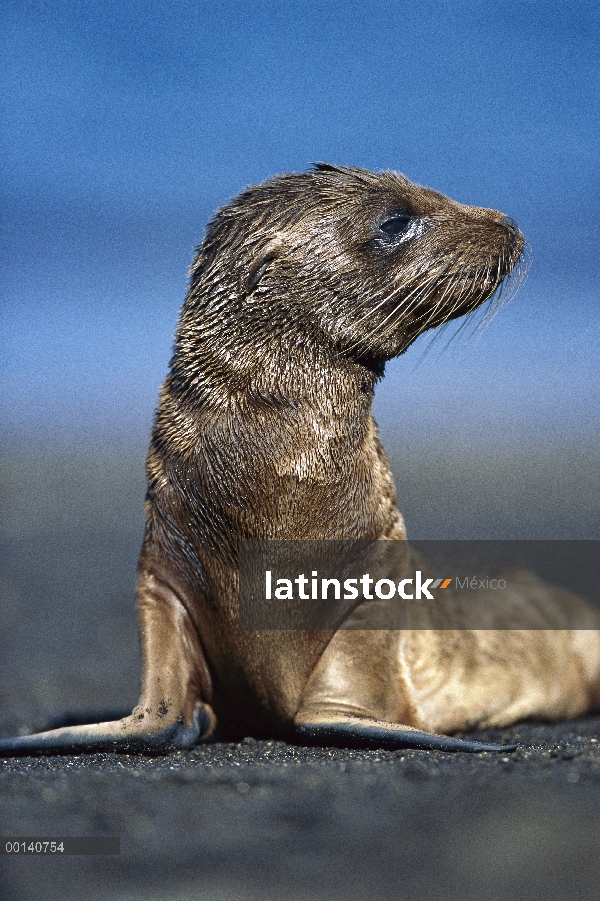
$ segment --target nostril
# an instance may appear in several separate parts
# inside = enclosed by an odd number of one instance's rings
[[[514,232],[515,236],[519,234],[519,229],[517,224],[515,220],[508,216],[502,215],[502,223]]]

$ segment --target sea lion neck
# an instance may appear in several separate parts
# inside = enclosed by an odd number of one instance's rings
[[[371,538],[387,530],[395,520],[394,490],[371,414],[374,387],[380,371],[373,362],[350,359],[320,342],[317,333],[296,330],[292,336],[275,327],[265,347],[260,329],[218,326],[206,316],[188,328],[185,322],[179,329],[170,373],[164,385],[154,427],[149,463],[149,498],[169,496],[169,516],[183,532],[190,527],[179,518],[184,494],[194,515],[195,540],[219,546],[222,553],[234,553],[239,539],[314,539]]]
[[[230,304],[225,314],[206,309],[200,319],[196,309],[189,319],[184,315],[177,337],[168,381],[170,388],[190,410],[203,417],[229,415],[240,407],[251,416],[252,409],[298,409],[304,405],[341,421],[349,415],[354,420],[358,408],[368,416],[376,382],[384,375],[384,362],[370,357],[354,358],[343,354],[317,325],[298,316],[294,319],[272,307],[261,315],[238,310],[232,317]]]

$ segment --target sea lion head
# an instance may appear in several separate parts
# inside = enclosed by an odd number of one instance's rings
[[[257,347],[282,341],[319,345],[345,357],[383,362],[403,352],[421,333],[473,311],[495,295],[523,253],[524,239],[515,222],[497,211],[463,205],[439,193],[413,183],[397,172],[374,173],[363,169],[317,164],[311,172],[277,176],[261,185],[251,187],[216,215],[194,263],[188,305],[195,322],[227,321],[240,339]]]

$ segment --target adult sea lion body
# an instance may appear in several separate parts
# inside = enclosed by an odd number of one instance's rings
[[[185,748],[216,733],[226,737],[252,735],[470,750],[499,749],[442,735],[475,726],[507,724],[521,717],[567,718],[597,707],[600,701],[600,631],[600,617],[586,612],[588,630],[576,629],[550,588],[547,627],[533,631],[376,629],[367,617],[361,630],[241,630],[238,621],[238,554],[241,540],[399,540],[410,554],[393,482],[371,413],[373,391],[387,360],[403,352],[421,332],[472,311],[493,296],[522,254],[524,238],[513,221],[497,212],[462,205],[391,172],[377,173],[322,164],[309,173],[280,176],[246,191],[216,215],[192,265],[190,288],[181,314],[171,368],[161,394],[148,457],[147,525],[139,566],[137,594],[143,665],[141,700],[131,715],[113,722],[71,727],[0,741],[1,753],[112,746]]]

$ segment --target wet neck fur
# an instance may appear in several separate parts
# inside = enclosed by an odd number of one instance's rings
[[[250,341],[241,335],[188,334],[180,332],[170,373],[165,384],[155,423],[148,471],[150,486],[169,483],[173,516],[183,495],[199,515],[193,531],[204,540],[246,538],[340,538],[369,536],[380,527],[381,486],[372,475],[376,466],[387,486],[388,477],[371,414],[374,387],[380,371],[364,362],[345,359],[307,336],[295,336],[295,345],[272,335]]]

